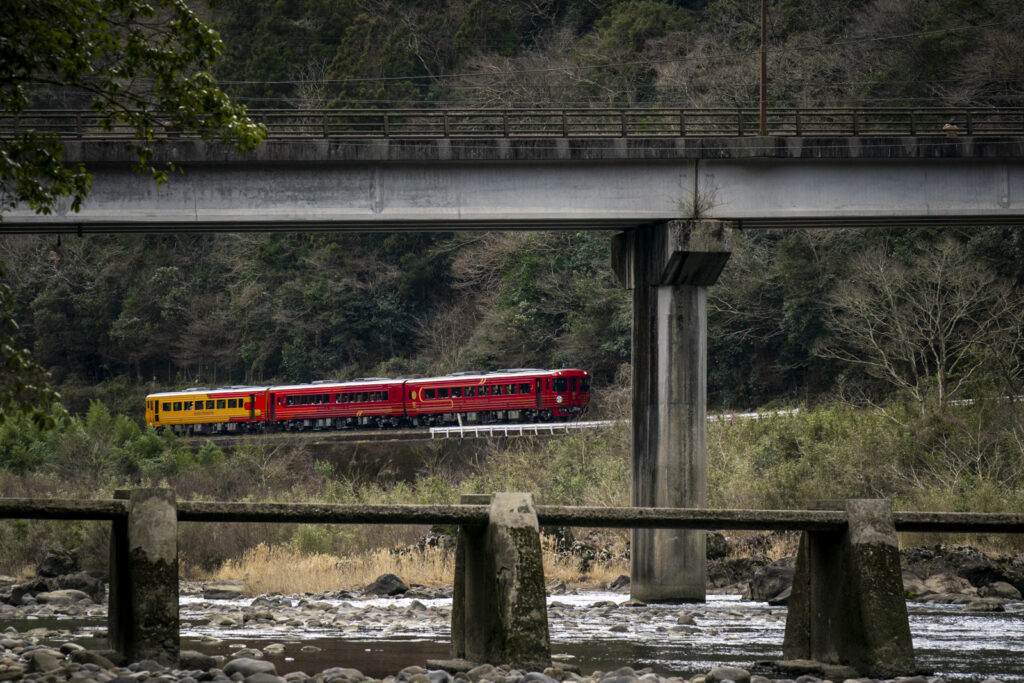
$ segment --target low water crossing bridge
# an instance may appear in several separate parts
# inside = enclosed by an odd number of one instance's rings
[[[896,532],[959,532],[1024,533],[1024,514],[893,512],[885,500],[844,500],[813,510],[753,510],[536,506],[531,494],[511,493],[463,497],[463,505],[338,505],[178,501],[168,489],[137,489],[118,492],[114,500],[0,499],[0,519],[54,519],[109,520],[112,524],[108,618],[111,646],[132,660],[150,659],[175,665],[179,654],[177,530],[179,522],[256,522],[342,524],[430,524],[458,526],[452,617],[452,658],[474,662],[507,663],[527,667],[547,667],[551,663],[539,529],[543,526],[708,530],[802,530],[783,646],[783,657],[847,666],[866,676],[888,676],[914,672],[915,665],[899,562]]]

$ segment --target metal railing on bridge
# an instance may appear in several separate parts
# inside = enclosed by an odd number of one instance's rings
[[[594,421],[581,421],[538,423],[474,425],[435,427],[430,428],[431,438],[449,438],[453,437],[464,438],[473,438],[503,436],[551,435],[613,426],[619,422],[614,420],[598,420]]]
[[[667,138],[684,137],[703,138],[749,136],[760,134],[757,108],[701,108],[636,107],[630,108],[593,108],[497,109],[479,108],[431,109],[250,109],[249,117],[266,126],[269,139],[368,139],[383,138],[412,139],[467,138]],[[771,136],[903,136],[1024,135],[1024,108],[945,107],[927,108],[838,108],[773,108],[768,110],[768,131]],[[102,140],[133,139],[134,130],[125,124],[104,125],[104,118],[90,110],[27,110],[19,114],[0,114],[0,138],[13,136],[28,129],[69,138]],[[195,134],[178,132],[168,123],[157,132],[163,138],[195,138]],[[168,118],[155,114],[157,120]]]

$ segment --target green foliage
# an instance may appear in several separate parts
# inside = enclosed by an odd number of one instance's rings
[[[3,35],[1,61],[8,71],[0,87],[0,106],[5,113],[20,114],[29,104],[44,104],[51,95],[69,96],[95,111],[106,129],[126,125],[137,141],[133,147],[140,168],[165,181],[168,169],[154,166],[153,138],[161,125],[199,132],[204,138],[232,144],[240,150],[253,149],[263,138],[263,129],[245,117],[245,108],[232,103],[216,85],[208,70],[223,50],[221,39],[182,2],[165,0],[150,3],[139,0],[9,0],[0,9],[0,29]],[[90,178],[83,166],[67,166],[61,162],[62,146],[55,134],[34,130],[29,122],[24,132],[0,142],[0,212],[22,202],[39,213],[50,213],[58,197],[70,197],[70,209],[77,212],[89,188]]]

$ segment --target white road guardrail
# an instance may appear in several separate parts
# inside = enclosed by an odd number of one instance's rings
[[[629,423],[629,420],[598,420],[594,421],[577,421],[549,423],[501,424],[464,426],[430,427],[431,438],[469,438],[505,436],[550,435],[607,427],[622,423]],[[793,409],[761,412],[715,414],[708,416],[708,422],[729,422],[735,420],[763,419],[781,416],[791,416],[801,411],[797,409]]]

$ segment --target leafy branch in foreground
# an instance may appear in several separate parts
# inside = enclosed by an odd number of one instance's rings
[[[154,143],[160,130],[189,130],[209,140],[233,145],[239,152],[251,149],[261,143],[265,130],[247,117],[245,107],[232,102],[217,86],[209,71],[225,47],[216,32],[203,23],[182,0],[8,0],[0,6],[0,61],[5,67],[0,79],[0,106],[5,114],[22,115],[28,106],[90,107],[98,116],[98,125],[107,130],[127,127],[136,140],[128,146],[136,156],[139,169],[151,173],[157,181],[165,180],[169,169],[154,165]],[[51,213],[58,197],[70,197],[70,208],[77,212],[89,189],[91,179],[83,165],[67,165],[62,161],[63,146],[54,132],[33,129],[31,119],[18,120],[14,134],[0,139],[0,213],[22,203],[39,213]]]

